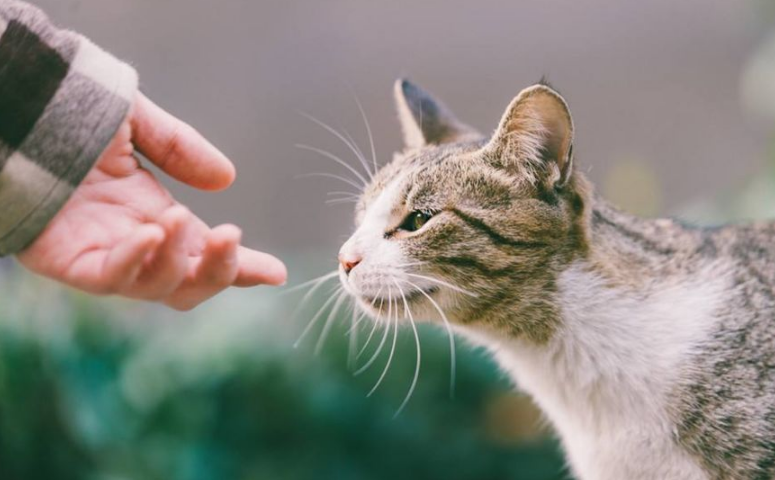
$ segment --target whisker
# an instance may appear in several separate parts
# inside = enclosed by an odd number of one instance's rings
[[[353,136],[350,134],[348,130],[344,129],[342,131],[344,136],[346,137],[348,141],[352,144],[356,151],[356,155],[359,159],[361,158],[365,160],[365,155],[359,145],[355,140]],[[369,173],[371,173],[369,169],[365,170]]]
[[[363,166],[365,171],[368,173],[369,177],[373,180],[373,173],[370,169],[365,156],[355,140],[353,138],[345,129],[344,134],[357,150],[358,154],[357,155],[361,165]]]
[[[340,198],[334,198],[330,199],[325,202],[327,204],[350,202],[357,203],[360,199],[362,195],[349,192],[328,192],[327,195],[329,196],[338,195]]]
[[[360,197],[361,195],[362,194],[346,191],[332,191],[327,193],[328,196],[337,195],[343,195],[347,196]]]
[[[355,188],[360,192],[364,186],[357,184],[354,180],[341,176],[335,174],[318,172],[312,172],[314,173],[302,174],[298,175],[294,178],[319,177],[323,177],[335,179],[342,181]]]
[[[360,197],[359,195],[351,194],[343,195],[345,194],[339,194],[339,197],[329,199],[327,202],[330,202],[346,200],[356,202],[358,201]]]
[[[330,199],[325,201],[325,204],[330,205],[332,205],[344,203],[357,203],[358,200],[354,198],[341,198],[337,199]]]
[[[451,325],[445,314],[436,301],[428,294],[418,286],[410,281],[405,281],[410,285],[422,293],[432,304],[438,312],[442,319],[449,338],[450,348],[450,397],[454,396],[455,381],[456,373],[456,356],[455,339]]]
[[[393,333],[393,339],[391,349],[389,355],[382,373],[377,381],[367,395],[368,398],[375,392],[385,377],[388,371],[392,361],[395,351],[397,341],[398,327],[398,315],[397,300],[396,302],[396,307],[395,318],[393,322],[394,326]]]
[[[296,290],[312,283],[314,284],[304,295],[296,307],[291,314],[291,318],[296,318],[298,314],[306,305],[311,299],[315,292],[336,274],[338,274],[338,270],[304,283],[292,289]],[[341,291],[342,286],[338,286],[337,289]]]
[[[368,336],[366,342],[363,347],[362,346],[356,357],[356,359],[360,357],[365,351],[369,344],[377,328],[377,327],[382,323],[378,321],[374,321],[372,327]]]
[[[368,316],[366,311],[361,313],[358,319],[344,335],[349,335],[360,323],[364,319]],[[380,287],[371,303],[371,307],[373,308],[383,289],[383,287]],[[381,304],[380,306],[380,314],[381,312]],[[377,324],[376,320],[374,323]],[[379,312],[378,315],[379,318]],[[355,311],[355,306],[354,309]]]
[[[410,388],[404,400],[395,413],[393,418],[396,418],[401,412],[407,404],[411,397],[416,387],[418,381],[421,364],[421,347],[418,332],[410,309],[405,295],[398,281],[394,278],[394,282],[399,290],[403,299],[405,312],[409,319],[411,327],[413,331],[416,347],[416,363],[414,375]]]
[[[282,291],[277,295],[285,295],[302,289],[307,286],[318,282],[322,282],[331,278],[338,275],[338,270],[333,271],[300,284]]]
[[[369,183],[361,173],[349,164],[332,153],[325,150],[303,144],[296,144],[295,146],[300,149],[310,151],[319,154],[336,162],[344,167],[353,174],[362,182],[364,187]]]
[[[347,333],[350,334],[348,349],[347,363],[349,371],[355,367],[355,356],[358,340],[358,330],[356,327],[360,321],[365,317],[365,313],[360,315],[360,319],[356,319],[358,316],[358,310],[356,304],[353,303],[352,308],[351,326]]]
[[[374,174],[376,174],[379,168],[377,164],[377,160],[375,148],[374,139],[372,133],[371,127],[364,109],[355,91],[351,87],[351,91],[357,105],[360,113],[365,125],[368,136],[371,149],[372,160],[374,169]]]
[[[317,124],[318,125],[323,128],[343,142],[357,157],[358,155],[358,149],[351,143],[340,133],[335,129],[324,122],[307,113],[301,112],[301,115]]]
[[[457,292],[474,297],[478,297],[478,295],[474,293],[470,292],[452,284],[436,278],[418,274],[409,272],[405,272],[405,275],[430,281],[446,287]]]
[[[379,355],[387,339],[390,329],[390,324],[392,309],[391,287],[388,287],[388,304],[387,321],[384,326],[384,333],[378,346],[371,358],[360,368],[353,374],[358,375],[361,374],[372,365]],[[368,343],[366,343],[358,355],[358,357],[364,352]]]
[[[294,348],[297,348],[300,343],[303,339],[308,333],[325,311],[328,306],[335,300],[340,297],[337,296],[339,295],[335,295],[326,300],[312,319],[305,328],[302,333],[293,345]]]
[[[357,331],[357,328],[360,324],[367,316],[368,315],[364,312],[363,312],[358,315],[357,313],[357,309],[353,307],[353,309],[356,314],[356,319],[353,324],[352,322],[350,327],[344,334],[344,336],[350,336],[353,332]]]
[[[323,345],[330,331],[331,326],[333,325],[332,321],[336,318],[336,315],[341,307],[342,304],[347,297],[347,293],[341,290],[336,301],[331,309],[325,322],[317,343],[314,350],[314,355],[319,355]]]
[[[373,323],[372,328],[367,338],[366,342],[357,355],[356,358],[357,360],[364,353],[370,342],[377,328],[381,324],[380,320],[382,304],[380,306],[380,311],[377,318]]]

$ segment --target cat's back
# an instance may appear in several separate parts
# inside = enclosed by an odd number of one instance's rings
[[[748,274],[746,279],[755,284],[775,284],[775,221],[769,221],[738,225],[732,225],[719,228],[706,230],[705,236],[722,257],[732,260],[736,272],[741,275]]]
[[[726,277],[727,288],[716,312],[716,325],[708,339],[698,345],[695,361],[689,368],[689,380],[679,395],[677,439],[698,455],[708,470],[716,473],[718,478],[744,479],[755,478],[775,478],[775,221],[729,226],[701,231],[696,251],[706,260],[717,266],[713,274]]]

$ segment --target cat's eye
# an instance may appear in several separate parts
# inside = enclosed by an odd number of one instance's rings
[[[403,223],[399,226],[399,230],[410,232],[414,232],[420,229],[432,218],[433,214],[429,212],[423,211],[413,211],[406,217]]]

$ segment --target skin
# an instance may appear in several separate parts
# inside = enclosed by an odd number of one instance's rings
[[[176,200],[142,164],[135,155],[135,148],[168,175],[195,188],[210,191],[225,190],[235,179],[235,169],[230,161],[191,127],[166,112],[139,92],[126,120],[71,198],[32,245],[18,255],[19,261],[32,271],[89,293],[100,295],[118,295],[129,298],[161,302],[177,310],[190,310],[228,287],[248,287],[262,284],[281,285],[286,281],[287,272],[282,262],[273,256],[241,246],[241,231],[237,226],[226,224],[211,228]]]

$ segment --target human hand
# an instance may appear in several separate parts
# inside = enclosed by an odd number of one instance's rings
[[[232,224],[211,228],[175,200],[150,172],[143,168],[134,154],[135,148],[170,176],[199,189],[218,190],[228,187],[234,181],[235,171],[229,160],[192,128],[167,113],[139,92],[127,118],[110,144],[69,200],[34,243],[18,255],[19,261],[32,271],[94,294],[116,294],[131,298],[158,301],[180,310],[188,310],[230,286],[248,287],[261,284],[280,285],[286,281],[286,269],[282,262],[273,256],[240,246],[241,230]]]

